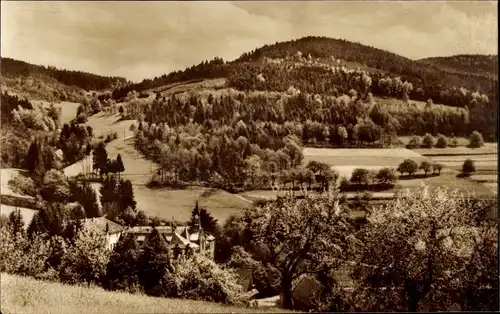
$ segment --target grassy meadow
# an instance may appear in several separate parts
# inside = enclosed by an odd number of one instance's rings
[[[2,204],[0,204],[0,212],[2,215],[9,216],[10,213],[17,209],[19,209],[22,215],[24,223],[24,228],[26,228],[27,229],[37,210],[32,209],[28,208],[14,206]]]
[[[498,158],[497,143],[486,143],[482,148],[471,148],[463,147],[440,149],[416,150],[414,151],[418,152],[452,170],[456,173],[460,172],[463,164],[466,159],[470,159],[474,161],[476,169],[475,173],[468,178],[458,179],[464,182],[464,188],[468,186],[468,182],[472,182],[495,195],[497,194],[498,176]],[[483,195],[483,193],[479,193],[479,195]]]
[[[481,197],[489,197],[495,194],[492,189],[482,184],[477,183],[473,178],[457,178],[456,176],[466,158],[470,158],[474,160],[477,156],[476,167],[485,167],[496,173],[497,153],[491,154],[492,148],[497,145],[490,144],[478,152],[489,152],[489,155],[473,155],[474,150],[469,148],[455,148],[461,151],[466,151],[469,155],[451,157],[449,156],[425,155],[418,150],[410,150],[402,148],[378,149],[326,149],[304,148],[304,163],[314,160],[324,162],[330,165],[339,172],[340,176],[345,176],[348,180],[355,168],[362,168],[376,170],[385,167],[390,167],[396,169],[403,160],[408,158],[414,160],[419,163],[425,160],[440,163],[445,167],[442,171],[440,176],[430,176],[424,177],[420,174],[411,179],[402,178],[397,182],[395,190],[399,188],[413,188],[417,187],[424,181],[432,187],[446,186],[451,189],[456,189],[465,193],[472,192]],[[382,195],[393,191],[374,193],[374,196]],[[439,149],[432,149],[436,155]],[[488,179],[492,180],[493,176],[489,176]],[[477,174],[482,174],[479,170]],[[452,160],[448,162],[445,160]]]
[[[3,195],[7,195],[16,197],[21,198],[33,198],[33,197],[26,195],[20,194],[12,190],[12,189],[8,183],[8,182],[16,177],[21,174],[24,175],[28,176],[28,172],[26,170],[13,168],[4,168],[0,169],[0,194]]]
[[[159,298],[136,294],[130,294],[123,292],[110,292],[97,287],[73,286],[38,280],[31,278],[1,273],[1,310],[2,314],[43,313],[151,313],[231,313],[240,312],[245,313],[284,312],[284,309],[268,308],[254,308],[227,306],[216,303],[177,299]]]

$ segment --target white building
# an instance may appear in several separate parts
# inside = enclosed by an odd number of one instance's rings
[[[162,235],[169,247],[169,248],[173,250],[177,248],[183,251],[190,248],[195,252],[207,254],[209,257],[214,258],[215,248],[215,238],[211,235],[204,232],[203,229],[195,227],[190,233],[190,226],[177,226],[175,229],[170,226],[158,226],[154,228]],[[123,231],[123,235],[132,235],[139,244],[143,244],[146,238],[154,229],[152,226],[137,226],[128,228]]]
[[[99,217],[95,218],[90,218],[82,219],[83,227],[91,231],[98,233],[104,233],[106,236],[106,246],[109,250],[113,250],[116,244],[119,240],[123,231],[125,228],[119,224],[116,223],[103,217]]]

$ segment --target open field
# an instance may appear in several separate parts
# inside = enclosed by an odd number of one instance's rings
[[[76,118],[76,116],[77,110],[80,105],[80,103],[70,102],[62,102],[58,103],[54,103],[54,106],[57,107],[61,108],[61,120],[62,124],[67,123],[69,123],[72,119]],[[43,106],[48,107],[50,106],[50,102],[37,100],[32,100],[31,102],[38,104],[42,104]]]
[[[190,187],[184,190],[160,189],[150,189],[144,186],[134,186],[135,197],[138,204],[138,208],[142,209],[149,215],[157,216],[166,219],[173,219],[179,221],[189,221],[193,209],[197,200],[200,207],[206,208],[214,218],[218,219],[221,224],[231,215],[242,213],[245,208],[252,206],[252,203],[238,196],[221,190],[197,187]]]
[[[96,136],[113,132],[118,132],[118,139],[114,140],[107,144],[106,148],[109,157],[114,159],[120,153],[126,170],[121,175],[122,179],[130,180],[133,185],[135,198],[138,204],[138,209],[143,210],[149,215],[167,219],[174,219],[178,221],[189,221],[193,207],[198,199],[199,205],[205,208],[217,219],[222,223],[231,215],[242,211],[245,207],[252,206],[250,202],[238,196],[221,190],[204,188],[191,188],[174,190],[166,188],[160,189],[150,189],[146,187],[154,171],[160,166],[144,158],[134,147],[133,132],[129,130],[131,124],[135,123],[135,120],[127,120],[119,121],[119,115],[108,115],[100,113],[89,118],[87,124],[93,128]],[[81,161],[64,169],[65,174],[69,176],[76,176],[84,170]],[[90,163],[88,157],[84,162],[86,169]],[[98,190],[100,183],[94,183],[93,188]]]
[[[18,207],[8,205],[0,204],[0,210],[1,214],[7,216],[16,209],[19,209],[22,215],[24,223],[24,228],[28,228],[29,224],[30,224],[33,217],[37,211],[37,210],[32,209],[28,208]]]
[[[182,93],[188,91],[193,92],[200,91],[208,89],[213,89],[222,88],[226,86],[226,78],[218,78],[216,79],[208,79],[197,81],[191,81],[181,82],[170,84],[160,87],[155,88],[149,91],[159,92],[162,96],[166,97],[171,96],[178,93]]]
[[[340,176],[345,176],[348,180],[351,176],[352,172],[355,168],[361,168],[377,170],[383,167],[390,167],[395,169],[403,160],[408,158],[414,160],[419,163],[425,160],[442,163],[445,167],[442,171],[440,176],[432,176],[398,180],[395,188],[383,193],[394,192],[399,188],[414,188],[420,185],[424,181],[432,187],[445,186],[452,189],[456,189],[465,193],[472,192],[481,197],[490,197],[494,195],[492,191],[489,187],[466,178],[456,178],[457,171],[462,165],[464,160],[472,156],[468,155],[452,157],[448,156],[421,156],[416,149],[415,151],[401,148],[389,149],[326,149],[304,148],[304,165],[311,160],[321,161],[330,165],[339,172]],[[479,156],[485,160],[476,162],[476,166],[490,168],[494,165],[496,170],[496,156],[496,150],[494,155]],[[490,152],[493,145],[489,145],[487,148]],[[470,149],[464,148],[470,155]],[[379,197],[378,193],[374,193],[374,197]],[[447,162],[442,162],[442,160],[450,160]],[[458,158],[454,162],[452,158]]]
[[[378,149],[346,149],[342,148],[338,149],[320,148],[304,148],[303,152],[304,158],[304,165],[313,160],[326,163],[334,167],[347,166],[351,166],[355,168],[365,167],[366,168],[372,166],[376,168],[381,167],[397,167],[403,160],[408,158],[420,162],[428,159],[408,149],[400,148]]]
[[[27,171],[26,170],[11,168],[2,168],[4,169],[0,169],[0,194],[3,195],[7,195],[14,196],[20,198],[30,198],[32,199],[33,197],[27,195],[23,195],[15,192],[12,189],[9,185],[8,182],[13,179],[20,174],[23,174],[28,175]]]
[[[469,145],[469,139],[464,137],[456,137],[457,141],[457,147],[460,147]],[[413,136],[399,136],[398,139],[406,146],[410,141]],[[435,148],[437,150],[441,150],[443,149]],[[450,140],[450,138],[447,139]],[[436,141],[436,138],[435,139]]]
[[[456,147],[438,148],[433,148],[429,149],[425,148],[414,149],[415,152],[424,156],[447,156],[470,155],[488,155],[492,154],[497,155],[498,153],[498,147],[497,143],[485,143],[484,147],[476,148],[471,148],[463,146]]]
[[[255,190],[251,191],[248,191],[237,194],[251,201],[264,200],[270,200],[275,199],[279,192],[270,190]],[[389,199],[394,197],[394,192],[388,191],[382,192],[372,192],[374,198],[383,199]],[[359,193],[353,192],[347,192],[349,193],[344,193],[348,199],[354,199]],[[295,191],[295,195],[299,196],[303,192]],[[280,192],[280,196],[281,194],[284,192]]]
[[[463,147],[440,149],[436,149],[424,151],[427,157],[458,173],[461,172],[462,166],[466,159],[470,159],[475,162],[476,172],[469,178],[460,179],[469,182],[473,182],[487,189],[492,193],[497,194],[498,174],[498,160],[497,143],[487,143],[482,148],[471,148]],[[464,189],[467,185],[464,182]],[[419,150],[414,150],[418,152]]]
[[[284,309],[268,308],[254,308],[227,306],[216,303],[188,300],[151,297],[143,295],[109,291],[96,287],[72,286],[59,283],[41,281],[31,278],[12,275],[1,273],[1,310],[2,314],[25,313],[127,313],[225,313],[248,312],[256,313],[269,312],[284,312]]]

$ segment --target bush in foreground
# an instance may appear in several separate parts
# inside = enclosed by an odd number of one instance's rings
[[[231,269],[225,269],[207,257],[197,254],[187,258],[182,257],[174,263],[175,271],[172,277],[178,292],[176,296],[181,298],[208,301],[236,305],[241,305],[249,303],[243,296],[244,291],[242,286],[238,284],[238,278],[236,272]]]
[[[363,244],[361,255],[354,267],[352,275],[359,283],[357,293],[353,294],[350,303],[362,311],[395,311],[399,312],[436,311],[448,311],[458,306],[462,311],[498,311],[498,235],[497,223],[493,221],[477,223],[477,202],[445,189],[432,189],[427,186],[422,186],[403,197],[380,208],[369,217],[370,222],[359,237]],[[390,285],[393,289],[380,290]]]

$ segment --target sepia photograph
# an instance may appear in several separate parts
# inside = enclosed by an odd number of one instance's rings
[[[498,249],[498,1],[85,1],[1,1],[0,198],[0,310],[1,314],[134,313],[449,312],[500,312]]]

